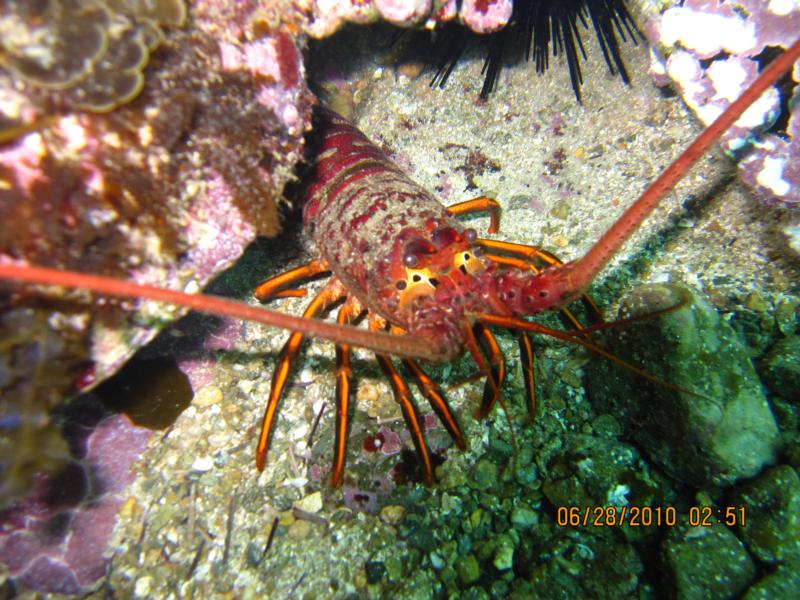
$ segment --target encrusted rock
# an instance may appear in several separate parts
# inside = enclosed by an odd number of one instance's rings
[[[755,566],[741,541],[726,526],[690,527],[683,516],[681,523],[669,530],[661,548],[661,556],[672,585],[674,598],[734,598],[741,594],[754,579],[756,574]]]
[[[778,341],[770,350],[761,363],[763,370],[765,384],[773,391],[786,400],[800,405],[800,336],[793,335]]]
[[[709,2],[705,0],[688,0],[670,8],[643,29],[656,49],[653,71],[660,77],[669,78],[692,110],[704,124],[709,125],[758,75],[764,55],[776,48],[788,48],[795,40],[800,24],[800,5],[796,2],[764,2],[760,0],[740,0],[736,2]],[[797,208],[800,204],[800,167],[798,159],[800,131],[800,116],[796,92],[789,98],[790,85],[772,87],[721,137],[720,144],[729,153],[747,157],[739,164],[739,173],[744,182],[768,203]],[[763,133],[779,120],[782,102],[790,114],[782,133]],[[789,77],[795,82],[800,81],[800,70],[796,65]]]
[[[701,487],[705,485],[728,485],[739,479],[755,476],[764,465],[774,462],[780,440],[777,426],[746,350],[732,329],[697,292],[675,284],[661,284],[642,287],[628,296],[621,311],[621,317],[643,316],[640,322],[612,329],[604,338],[603,345],[622,359],[663,383],[655,383],[604,360],[595,361],[595,374],[587,378],[595,405],[620,419],[633,439],[666,471],[679,480]],[[647,316],[659,310],[668,310],[662,316]]]
[[[216,0],[200,0],[192,4],[193,17],[183,29],[183,1],[108,0],[7,2],[0,18],[0,54],[8,58],[0,67],[0,127],[22,132],[0,146],[0,260],[23,261],[59,269],[69,269],[185,291],[197,291],[234,262],[258,234],[275,236],[280,230],[277,207],[284,186],[301,157],[312,99],[304,80],[299,23],[305,17],[287,0],[279,19],[265,23],[253,3],[227,3]],[[115,372],[136,351],[182,310],[160,304],[93,299],[87,294],[50,290],[48,296],[15,286],[14,309],[8,319],[0,317],[3,330],[4,400],[0,416],[25,415],[0,431],[12,448],[22,439],[45,438],[52,409],[77,392],[87,390]],[[25,450],[8,454],[0,441],[0,462],[10,462],[0,475],[51,468],[55,453],[42,444],[40,458]],[[106,114],[73,111],[90,104],[97,110],[116,109]],[[3,302],[0,315],[13,309]]]
[[[569,529],[560,529],[557,535],[538,545],[540,555],[527,562],[525,568],[531,568],[530,581],[536,591],[535,597],[550,598],[622,598],[635,596],[643,569],[641,560],[632,546],[609,535],[597,534],[588,529]]]
[[[788,465],[781,465],[768,470],[756,479],[736,490],[732,499],[732,504],[746,507],[744,526],[740,526],[742,538],[747,544],[751,552],[763,562],[770,563],[800,562],[800,480],[796,471]]]
[[[746,593],[742,596],[743,600],[771,600],[777,598],[790,598],[794,596],[800,588],[800,564],[793,563],[778,566],[778,567],[749,588]]]

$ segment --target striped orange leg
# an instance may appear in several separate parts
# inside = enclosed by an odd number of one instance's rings
[[[432,408],[458,447],[463,450],[466,449],[466,443],[459,426],[449,406],[444,398],[439,392],[438,387],[427,375],[414,359],[403,359],[403,362],[406,366],[413,374],[423,395],[429,402]]]
[[[298,297],[305,296],[305,290],[289,289],[283,289],[298,282],[312,278],[330,272],[324,260],[316,259],[310,262],[285,272],[266,280],[257,286],[254,291],[254,295],[259,301],[264,302],[269,299],[281,297]]]
[[[331,476],[331,486],[336,487],[342,484],[346,456],[351,398],[351,383],[352,371],[350,359],[350,346],[345,344],[336,344],[336,403],[337,407],[335,437],[334,454]],[[337,322],[342,325],[348,325],[355,321],[363,311],[358,301],[349,296],[344,305],[340,309],[337,316]]]
[[[487,381],[484,387],[482,405],[479,414],[480,418],[487,416],[496,402],[499,396],[496,392],[504,383],[506,376],[506,367],[504,358],[496,339],[488,328],[478,323],[475,327],[476,334],[479,336],[483,343],[484,348],[488,351],[491,376]],[[490,380],[496,383],[494,387],[490,384]]]
[[[506,367],[504,357],[495,337],[489,329],[478,321],[473,327],[475,336],[480,336],[483,347],[487,350],[489,355],[490,371],[485,384],[481,409],[479,411],[479,419],[487,416],[496,402],[501,404],[509,430],[509,434],[512,448],[512,460],[511,467],[512,473],[516,471],[517,444],[513,425],[509,411],[499,390],[506,378]]]
[[[472,316],[481,324],[504,327],[512,330],[525,331],[547,335],[554,338],[580,345],[625,369],[641,377],[668,389],[700,397],[706,398],[706,396],[698,392],[669,383],[658,378],[605,350],[584,337],[578,332],[570,332],[549,328],[537,323],[513,317],[489,314],[477,314]]]
[[[535,381],[535,370],[533,346],[531,339],[524,331],[518,331],[517,335],[520,352],[522,369],[528,403],[528,412],[531,422],[536,416],[537,405]]]
[[[400,406],[405,421],[412,438],[418,456],[422,464],[424,483],[431,487],[434,482],[432,461],[424,436],[423,429],[418,411],[414,403],[410,389],[397,371],[389,357],[382,354],[376,354],[376,360],[389,380],[393,390],[394,397]],[[370,315],[369,320],[369,328],[376,331],[385,329],[385,324],[381,318]]]
[[[489,212],[490,224],[487,232],[493,234],[499,232],[499,224],[501,208],[499,204],[493,199],[483,196],[474,199],[461,202],[447,207],[447,211],[454,216],[458,216],[478,212]]]
[[[304,337],[303,333],[295,332],[289,338],[281,351],[278,363],[273,374],[269,399],[266,407],[256,451],[256,465],[259,471],[263,470],[269,445],[273,425],[280,399],[287,382],[290,371]],[[304,312],[304,318],[311,319],[324,312],[332,305],[345,296],[343,286],[334,278],[326,286],[311,302]]]
[[[547,266],[560,265],[564,263],[549,252],[525,245],[485,239],[476,240],[483,248],[512,254],[513,256],[485,253],[485,257],[495,263],[523,270],[532,269],[535,273],[540,270],[537,261]],[[535,378],[534,356],[532,341],[524,331],[518,331],[517,335],[520,352],[522,369],[528,403],[528,411],[531,419],[535,418],[537,406]],[[603,319],[601,312],[590,296],[584,295],[582,299],[593,320],[602,323]],[[563,308],[560,312],[564,319],[572,325],[579,332],[585,332],[586,328],[569,308]]]

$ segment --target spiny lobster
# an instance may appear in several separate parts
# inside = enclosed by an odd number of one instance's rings
[[[342,483],[350,392],[349,346],[361,346],[378,352],[378,361],[389,378],[423,464],[425,482],[433,483],[432,465],[410,392],[386,354],[401,356],[459,447],[465,442],[449,408],[415,360],[447,361],[468,350],[488,381],[481,413],[486,414],[498,398],[505,367],[488,325],[542,333],[584,345],[615,360],[588,340],[579,329],[577,334],[547,329],[521,317],[559,308],[583,296],[591,281],[681,177],[767,88],[780,78],[800,56],[800,40],[769,65],[757,80],[665,170],[662,174],[581,259],[563,264],[547,253],[525,246],[479,239],[474,231],[462,227],[453,216],[475,211],[490,211],[490,232],[497,229],[499,206],[491,199],[481,198],[446,209],[429,193],[411,181],[358,130],[330,111],[320,110],[317,124],[324,130],[315,175],[306,192],[305,220],[314,224],[314,236],[323,257],[268,280],[255,291],[259,299],[299,293],[289,287],[301,280],[331,271],[333,277],[300,318],[212,296],[193,295],[107,278],[7,261],[0,264],[0,277],[27,282],[74,287],[109,295],[169,302],[212,314],[250,320],[295,331],[286,343],[274,375],[257,448],[257,467],[263,468],[280,397],[303,336],[317,336],[337,343],[337,420],[332,485]],[[335,324],[311,318],[346,297]],[[524,365],[530,365],[530,343],[525,334],[519,335]],[[369,314],[369,331],[349,326],[366,310]],[[532,403],[532,376],[529,368],[525,378]],[[539,270],[535,262],[542,261],[548,266]]]

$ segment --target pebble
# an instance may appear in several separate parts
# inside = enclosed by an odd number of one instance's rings
[[[303,540],[309,535],[312,525],[308,521],[300,520],[296,520],[288,527],[288,535],[291,539],[298,540]]]
[[[197,472],[207,472],[211,470],[214,466],[213,459],[209,456],[202,456],[204,457],[199,457],[193,462],[191,466],[191,470]]]
[[[483,490],[490,488],[498,483],[498,479],[497,466],[489,460],[481,459],[476,465],[473,474],[473,479],[474,487]]]
[[[145,576],[138,579],[135,584],[134,588],[134,592],[135,596],[140,597],[145,597],[149,596],[152,588],[152,576]]]
[[[308,513],[317,513],[323,508],[323,499],[320,491],[317,491],[295,502],[294,506],[299,509]]]
[[[384,522],[391,525],[397,525],[402,519],[406,509],[400,505],[387,505],[382,508],[380,512],[380,519]]]
[[[452,512],[459,514],[461,511],[462,505],[462,501],[460,497],[451,495],[445,492],[442,496],[441,501],[441,512],[446,515]]]
[[[512,510],[511,517],[511,521],[514,526],[524,530],[538,524],[538,514],[533,510],[527,506],[517,506]]]
[[[207,385],[196,392],[193,399],[193,404],[198,407],[206,407],[221,403],[223,399],[223,395],[221,390],[219,387],[212,385]]]
[[[510,539],[504,536],[500,536],[493,557],[493,564],[498,570],[503,571],[511,569],[513,565],[514,547]]]
[[[476,581],[480,576],[480,569],[478,561],[474,554],[468,554],[455,564],[456,571],[462,584],[468,585]]]

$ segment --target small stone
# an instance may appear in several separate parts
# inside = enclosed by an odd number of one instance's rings
[[[312,526],[310,522],[303,520],[297,520],[291,524],[288,529],[288,535],[291,539],[298,540],[303,540],[308,536],[311,530]]]
[[[405,508],[400,505],[386,505],[380,511],[380,519],[384,522],[391,525],[397,525],[402,519],[405,513]]]
[[[493,564],[498,570],[503,571],[511,569],[513,565],[514,546],[510,539],[506,536],[499,536],[496,543],[493,559]]]
[[[570,204],[565,200],[558,200],[553,207],[550,212],[551,216],[558,219],[565,219],[569,216],[570,212]]]
[[[134,593],[136,597],[145,597],[149,596],[152,588],[152,576],[145,576],[138,579],[135,584],[134,589]]]
[[[480,568],[477,558],[472,554],[468,554],[461,559],[456,563],[455,568],[460,580],[463,585],[468,585],[478,580],[480,576]]]
[[[778,328],[783,335],[788,335],[794,332],[800,315],[800,302],[796,301],[783,300],[779,304],[775,312],[775,318]]]
[[[323,508],[323,499],[320,491],[317,491],[295,502],[294,505],[298,509],[308,513],[317,513]]]
[[[409,545],[425,552],[430,552],[437,548],[438,544],[433,529],[426,527],[415,528],[407,537],[407,541]]]
[[[451,495],[445,492],[442,496],[441,501],[441,512],[446,515],[451,513],[460,514],[462,505],[462,501],[460,497]]]
[[[376,584],[380,582],[386,572],[386,567],[384,563],[380,561],[367,561],[365,564],[365,572],[368,585],[369,584]]]
[[[459,466],[451,465],[456,461],[447,461],[444,465],[440,465],[437,469],[436,474],[439,481],[439,484],[442,489],[450,489],[467,484],[467,476],[464,469],[457,467]]]
[[[213,459],[209,456],[203,456],[195,459],[191,466],[191,470],[197,472],[201,473],[210,471],[214,465]]]
[[[477,508],[471,513],[468,521],[473,531],[478,528],[481,522],[483,515],[483,511],[481,508]]]
[[[440,571],[446,566],[446,562],[441,554],[437,549],[429,554],[429,559],[432,566],[434,570]]]
[[[208,407],[208,406],[221,404],[223,397],[221,389],[214,385],[206,385],[195,393],[192,402],[197,407]]]
[[[409,62],[401,64],[397,69],[399,74],[407,77],[412,80],[417,78],[425,67],[426,63],[421,61],[417,62]]]
[[[534,510],[527,506],[523,505],[518,505],[511,511],[511,521],[514,526],[520,529],[527,529],[537,524],[538,522],[538,515]]]
[[[745,308],[752,310],[757,313],[762,314],[770,311],[771,307],[765,301],[760,293],[756,292],[752,292],[747,297],[744,304]]]
[[[391,555],[386,559],[385,564],[388,576],[391,581],[399,581],[403,576],[403,563],[400,557],[396,555]]]
[[[497,485],[498,481],[497,465],[486,459],[481,459],[476,465],[473,474],[473,480],[474,486],[478,489],[485,490]]]

